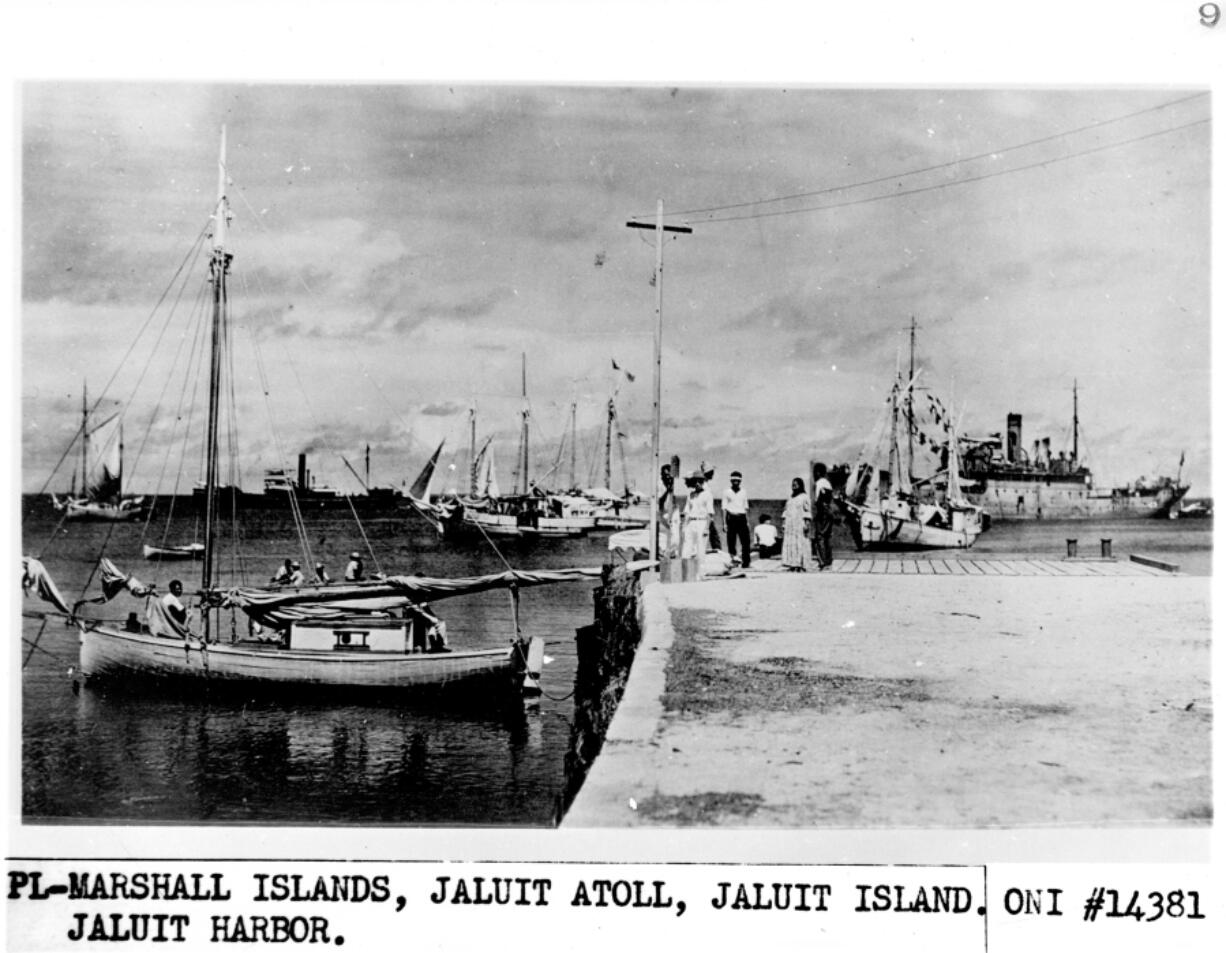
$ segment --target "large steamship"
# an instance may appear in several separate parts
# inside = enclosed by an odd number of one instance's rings
[[[1079,430],[1076,390],[1074,385],[1073,451],[1052,453],[1050,438],[1035,439],[1030,455],[1024,450],[1021,414],[1008,413],[1004,441],[997,433],[985,439],[962,438],[962,473],[966,484],[964,494],[995,520],[1082,519],[1136,518],[1140,517],[1177,518],[1180,503],[1190,488],[1182,482],[1182,455],[1177,477],[1140,478],[1132,484],[1111,488],[1095,488],[1091,471],[1079,457]]]

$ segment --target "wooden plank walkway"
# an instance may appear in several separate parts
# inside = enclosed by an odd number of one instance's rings
[[[992,558],[975,556],[919,557],[903,555],[885,555],[881,553],[859,557],[835,558],[830,569],[836,573],[903,574],[915,575],[1062,576],[1092,577],[1097,576],[1170,576],[1170,572],[1157,567],[1126,560]]]

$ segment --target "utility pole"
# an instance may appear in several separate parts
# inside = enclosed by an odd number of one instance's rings
[[[658,493],[661,405],[661,360],[663,313],[663,287],[664,283],[663,242],[665,232],[692,234],[693,228],[682,226],[665,226],[664,221],[664,203],[662,197],[657,204],[656,225],[632,221],[625,223],[629,228],[654,229],[656,233],[656,266],[655,275],[656,297],[654,347],[652,451],[650,537],[650,560],[658,561],[659,500]]]

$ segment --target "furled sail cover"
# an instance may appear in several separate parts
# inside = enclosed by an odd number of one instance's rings
[[[25,556],[22,560],[22,583],[24,592],[28,595],[32,592],[36,594],[43,600],[65,614],[70,614],[71,611],[59,591],[55,583],[41,562],[33,557]]]
[[[413,576],[393,576],[367,583],[280,589],[254,588],[237,588],[226,593],[223,605],[238,607],[259,624],[280,628],[297,621],[325,621],[355,614],[392,611],[424,602],[501,588],[526,587],[600,577],[600,568],[574,568],[547,571],[512,571],[472,577],[444,578]]]

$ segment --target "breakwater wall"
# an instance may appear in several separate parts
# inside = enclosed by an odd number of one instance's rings
[[[594,622],[576,630],[577,660],[574,715],[569,746],[564,759],[565,782],[556,814],[559,822],[574,799],[603,745],[607,730],[619,703],[641,638],[642,628],[639,573],[606,566],[601,585],[594,592]]]

